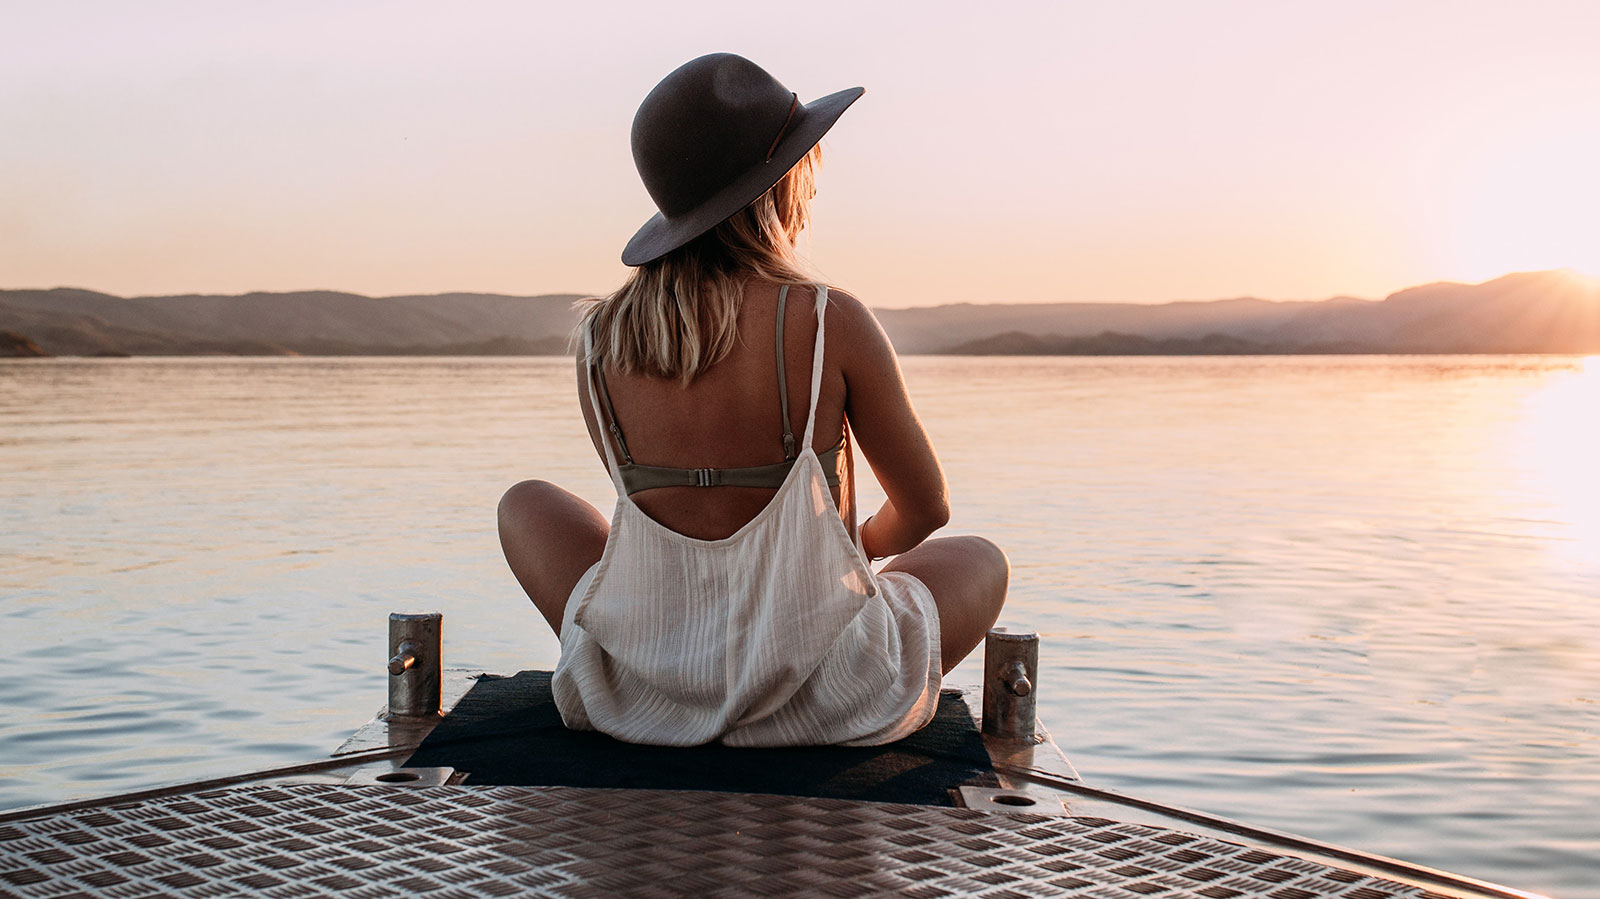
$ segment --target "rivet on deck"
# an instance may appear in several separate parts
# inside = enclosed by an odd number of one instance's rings
[[[1012,631],[1003,627],[995,627],[988,632],[985,642],[982,729],[983,733],[1006,738],[1031,739],[1036,733],[1036,692],[1039,638],[1036,632],[1029,630]]]
[[[388,711],[391,716],[419,717],[437,715],[440,709],[442,660],[442,614],[437,612],[419,613],[394,612],[389,617],[389,669]]]

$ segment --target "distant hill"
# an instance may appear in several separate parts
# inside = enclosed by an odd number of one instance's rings
[[[944,352],[953,355],[1072,355],[1095,356],[1197,355],[1262,355],[1296,352],[1280,346],[1214,333],[1198,338],[1185,337],[1154,339],[1143,336],[1107,331],[1090,337],[1043,336],[1012,332],[954,345]],[[1315,351],[1329,353],[1353,351],[1335,346],[1320,346]]]
[[[879,320],[902,353],[999,354],[1210,354],[1216,347],[1233,346],[1243,353],[1600,353],[1600,280],[1562,270],[1513,274],[1480,284],[1439,283],[1400,291],[1380,301],[1340,297],[1317,302],[1277,302],[1250,298],[1151,305],[1117,304],[963,305],[878,311]]]
[[[1480,284],[1439,283],[1402,290],[1378,302],[1342,296],[1322,301],[1274,301],[1250,298],[1143,305],[1110,303],[957,305],[876,311],[887,332],[901,353],[1040,355],[1149,355],[1317,353],[1600,353],[1600,280],[1564,270],[1513,274]],[[536,355],[564,353],[576,317],[571,294],[524,297],[464,293],[376,298],[329,291],[123,298],[79,289],[0,290],[0,328],[52,355]]]
[[[1010,332],[1042,336],[1083,337],[1109,332],[1134,335],[1155,339],[1200,337],[1213,332],[1251,339],[1260,338],[1307,309],[1323,304],[1314,302],[1276,302],[1253,297],[1210,301],[1183,301],[1160,304],[1104,303],[1038,304],[961,304],[922,308],[877,310],[877,316],[900,353],[948,353],[957,345]],[[1325,303],[1364,302],[1342,298]]]
[[[10,331],[0,330],[0,357],[41,357],[49,355],[32,340],[26,336]]]
[[[234,354],[239,355],[363,355],[367,354],[456,355],[563,353],[575,316],[571,306],[579,296],[568,294],[525,297],[464,293],[376,298],[337,292],[252,293],[240,296],[182,296],[125,298],[79,289],[62,288],[51,290],[0,290],[0,327],[29,337],[54,355],[95,355],[113,353],[140,355]]]

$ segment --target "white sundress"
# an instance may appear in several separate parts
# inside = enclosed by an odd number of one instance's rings
[[[578,582],[565,608],[561,634],[562,653],[552,681],[555,702],[568,728],[598,731],[628,742],[682,747],[717,741],[730,746],[875,745],[900,739],[927,724],[936,709],[941,677],[938,619],[931,592],[917,578],[902,572],[874,573],[840,517],[812,442],[823,368],[826,286],[816,285],[817,327],[806,428],[795,463],[767,507],[734,534],[718,541],[688,538],[647,517],[626,494],[612,442],[604,440],[607,464],[618,494],[603,557]],[[598,422],[604,419],[591,367],[589,390]]]

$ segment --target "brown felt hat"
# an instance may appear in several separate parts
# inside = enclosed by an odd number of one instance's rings
[[[660,211],[637,232],[623,251],[622,261],[631,267],[650,262],[702,235],[761,196],[805,156],[864,89],[853,87],[802,105],[795,94],[754,63],[734,54],[716,53],[694,59],[669,74],[646,96],[633,121],[631,137],[633,156],[644,185]]]

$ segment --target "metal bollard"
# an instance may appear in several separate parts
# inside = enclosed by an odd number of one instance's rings
[[[1036,695],[1039,637],[1033,630],[1013,631],[998,626],[987,633],[985,642],[982,729],[983,733],[1008,738],[1032,738],[1036,731]]]
[[[390,716],[420,717],[439,714],[441,700],[442,644],[442,614],[437,612],[419,613],[394,612],[389,615],[389,671],[388,708]]]

